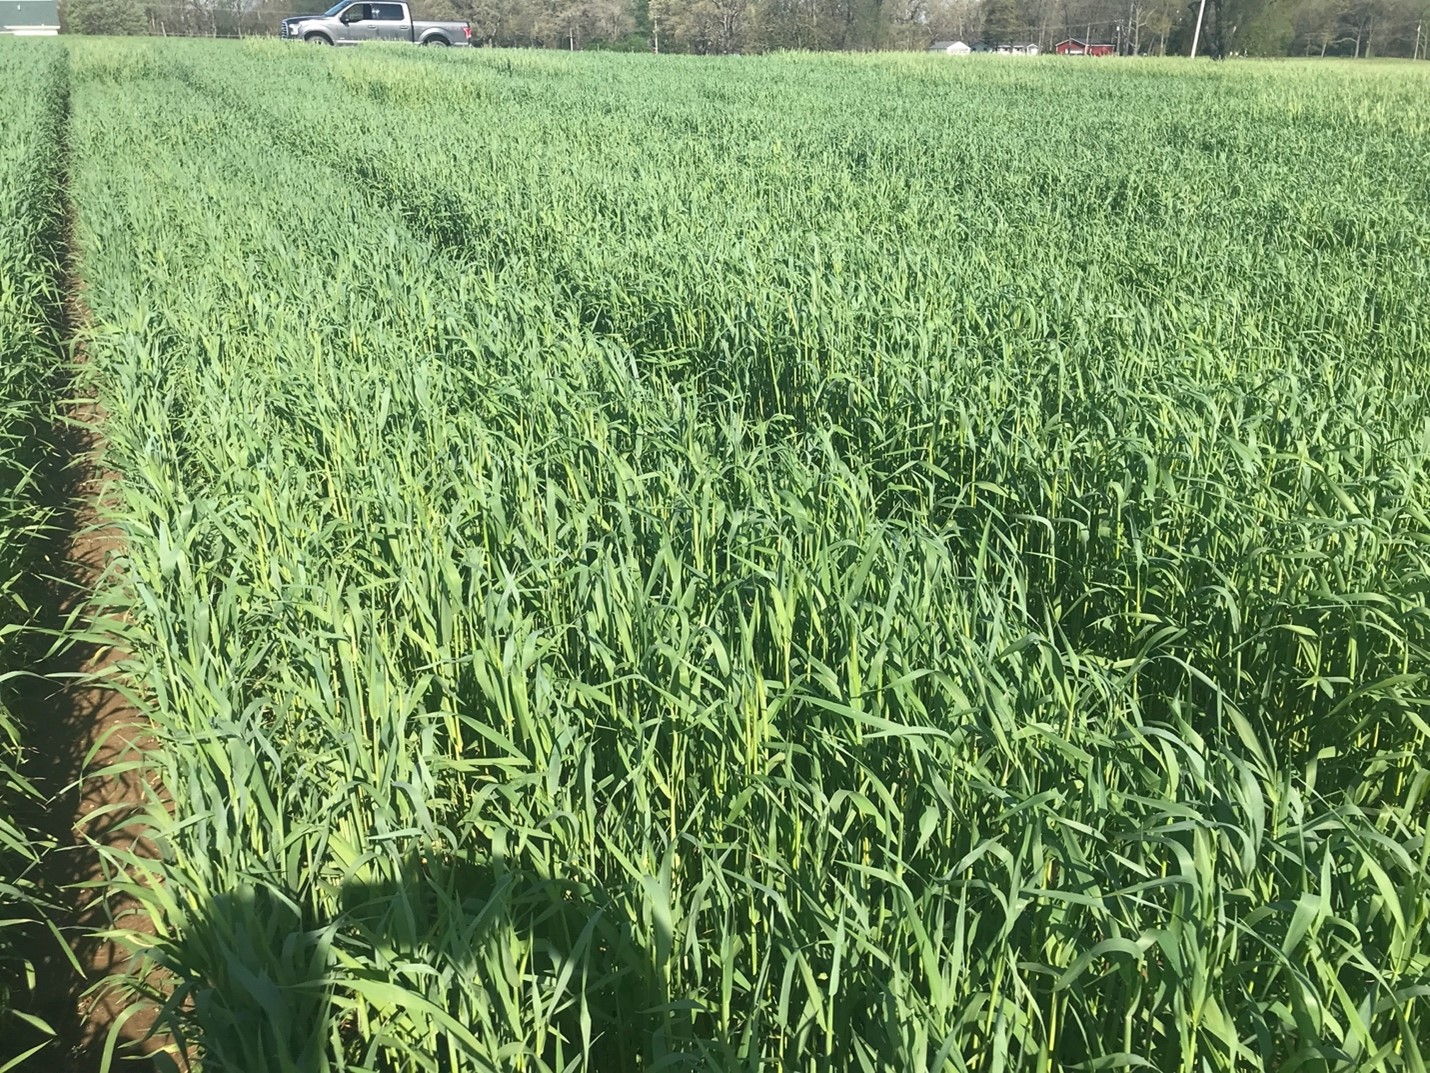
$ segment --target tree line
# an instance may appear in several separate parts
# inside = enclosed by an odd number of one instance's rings
[[[781,50],[920,50],[937,41],[962,41],[974,47],[1032,43],[1047,52],[1067,37],[1109,45],[1121,55],[1185,55],[1190,51],[1201,2],[1182,0],[412,0],[420,15],[468,20],[476,43],[498,46],[725,54]],[[1423,59],[1430,53],[1430,0],[1205,0],[1198,53],[1213,56],[1393,56]],[[61,24],[71,32],[227,36],[274,34],[282,17],[304,13],[295,0],[61,0]],[[325,8],[332,0],[319,0],[312,10]]]

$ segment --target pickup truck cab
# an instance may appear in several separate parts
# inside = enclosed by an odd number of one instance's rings
[[[305,15],[284,19],[280,28],[280,38],[320,45],[354,45],[369,42],[396,41],[432,46],[470,46],[470,28],[466,22],[434,22],[413,20],[408,4],[399,0],[384,0],[380,2],[354,2],[343,0],[320,15]]]

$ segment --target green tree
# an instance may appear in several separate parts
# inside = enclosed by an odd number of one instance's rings
[[[149,30],[143,7],[138,0],[65,0],[61,7],[61,20],[66,33],[92,35],[141,35]]]
[[[1292,19],[1293,5],[1292,0],[1228,0],[1223,6],[1222,16],[1227,20],[1224,37],[1224,46],[1231,51],[1247,56],[1281,56],[1286,54],[1295,36],[1295,27]]]
[[[984,11],[983,43],[992,46],[1012,43],[1026,34],[1026,23],[1018,0],[987,0]]]

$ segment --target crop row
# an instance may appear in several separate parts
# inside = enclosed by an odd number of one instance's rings
[[[44,1044],[45,1027],[21,1011],[34,984],[33,944],[22,937],[39,931],[47,909],[36,878],[40,858],[52,845],[35,825],[41,796],[25,775],[24,753],[29,739],[26,711],[14,709],[18,678],[31,670],[36,644],[28,632],[38,614],[36,580],[44,572],[53,503],[45,476],[53,470],[55,403],[58,343],[61,147],[67,95],[67,63],[63,50],[0,38],[0,65],[7,73],[7,92],[0,104],[0,1068],[7,1069]]]
[[[1426,609],[1424,181],[1402,136],[1427,122],[1396,84],[1254,67],[1145,85],[1139,67],[1075,75],[1064,96],[1007,66],[979,86],[949,65],[784,56],[745,65],[603,57],[339,55],[168,43],[76,45],[75,204],[129,557],[133,668],[159,734],[168,808],[151,810],[168,851],[144,893],[191,1032],[215,1069],[1060,1068],[1092,1061],[1167,1069],[1421,1068],[1427,1016]],[[1367,132],[1331,183],[1301,116]],[[1184,107],[1211,88],[1226,93],[1219,121]]]
[[[958,525],[976,550],[989,491],[1024,558],[1048,565],[1029,579],[1037,601],[1073,641],[1116,658],[1149,613],[1189,632],[1170,655],[1219,674],[1246,620],[1253,636],[1286,620],[1316,630],[1321,614],[1302,608],[1317,571],[1286,577],[1287,558],[1344,544],[1341,495],[1387,528],[1344,587],[1378,593],[1419,575],[1392,550],[1419,528],[1417,503],[1380,463],[1384,444],[1397,453],[1390,467],[1413,482],[1421,466],[1418,400],[1406,411],[1394,384],[1426,354],[1425,264],[1416,230],[1419,172],[1393,142],[1356,150],[1379,164],[1344,184],[1317,184],[1318,169],[1333,166],[1320,142],[1272,128],[1259,159],[1171,152],[1173,99],[1142,105],[1142,123],[1165,123],[1171,134],[1137,137],[1113,127],[1082,154],[1046,145],[1048,131],[1075,125],[1085,101],[995,137],[978,121],[912,145],[928,128],[906,122],[871,140],[873,124],[788,106],[789,129],[754,122],[768,103],[757,81],[722,109],[693,75],[676,94],[641,79],[583,107],[569,81],[556,80],[550,110],[531,107],[528,86],[498,92],[502,67],[467,74],[486,122],[455,125],[415,144],[385,113],[421,117],[440,89],[418,92],[427,72],[387,57],[380,77],[356,62],[319,75],[229,68],[203,77],[227,106],[255,108],[268,124],[342,168],[374,199],[403,212],[413,228],[485,272],[500,264],[598,336],[630,350],[642,373],[721,400],[730,391],[757,417],[829,430],[845,459],[873,468],[880,516]],[[1269,704],[1292,710],[1308,700],[1298,643],[1288,636],[1226,689],[1265,683]],[[1109,176],[1159,192],[1107,214]],[[1311,457],[1297,435],[1305,424],[1336,449]],[[1353,214],[1364,221],[1364,244],[1334,228]],[[1130,531],[1151,554],[1122,556],[1116,547]],[[1108,138],[1128,140],[1110,161]],[[1367,368],[1368,352],[1394,357]],[[1319,660],[1339,668],[1344,650]],[[868,86],[860,101],[887,97]],[[1403,176],[1413,200],[1387,174]]]

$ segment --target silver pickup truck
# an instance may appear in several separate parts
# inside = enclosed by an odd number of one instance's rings
[[[283,19],[280,30],[280,38],[320,45],[354,45],[368,42],[399,41],[431,46],[470,46],[470,28],[466,22],[431,22],[413,20],[407,2],[351,2],[343,0],[321,15],[306,15]]]

